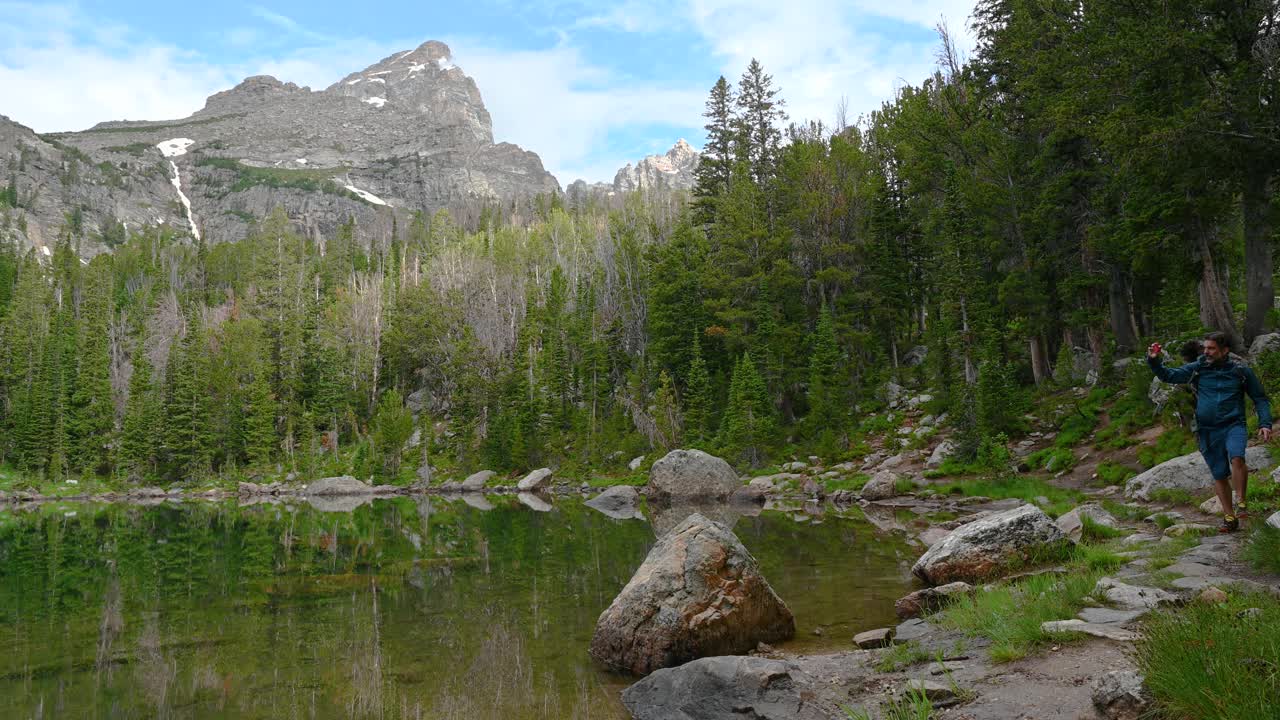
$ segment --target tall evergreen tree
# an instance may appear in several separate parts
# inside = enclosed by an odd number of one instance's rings
[[[117,465],[119,472],[128,477],[141,479],[153,475],[157,468],[158,439],[162,434],[160,397],[153,385],[153,369],[143,343],[139,339],[132,355],[132,370],[120,440],[120,449],[117,455]]]
[[[713,223],[716,218],[716,202],[727,190],[732,168],[736,131],[734,116],[736,99],[733,89],[724,77],[720,75],[710,92],[703,115],[707,121],[704,127],[708,134],[695,172],[696,182],[693,190],[695,222],[703,225]]]
[[[752,179],[762,187],[768,185],[774,174],[782,137],[781,125],[786,119],[778,88],[774,87],[772,76],[766,74],[760,63],[754,57],[740,79],[736,97],[737,113],[735,117],[735,153],[737,158],[746,162]]]
[[[702,357],[700,333],[695,332],[692,336],[690,344],[690,363],[686,374],[685,409],[684,415],[686,443],[692,447],[704,447],[709,437],[712,404],[711,385],[706,365]]]

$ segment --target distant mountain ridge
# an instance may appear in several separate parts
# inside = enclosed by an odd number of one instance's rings
[[[629,163],[616,172],[612,183],[589,183],[580,179],[570,184],[566,191],[568,197],[604,196],[631,191],[684,191],[693,189],[696,181],[695,173],[701,154],[682,137],[664,154],[647,156],[633,165]]]
[[[496,202],[507,203],[560,189],[535,153],[494,141],[491,120],[475,81],[453,63],[449,47],[431,40],[414,49],[396,53],[317,92],[267,76],[255,76],[208,98],[204,107],[187,118],[168,121],[108,121],[85,131],[38,136],[29,129],[0,116],[0,163],[19,190],[19,208],[9,209],[10,227],[24,244],[48,247],[73,214],[82,232],[82,254],[91,255],[106,249],[116,228],[160,223],[183,230],[193,224],[210,243],[243,238],[251,222],[281,205],[295,225],[310,235],[325,235],[352,218],[368,240],[386,239],[412,212]],[[158,146],[179,139],[184,150],[166,158]]]

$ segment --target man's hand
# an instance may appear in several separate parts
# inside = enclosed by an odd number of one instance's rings
[[[1259,434],[1260,438],[1265,442],[1269,442],[1272,436],[1272,430],[1269,428],[1259,428]]]
[[[1160,343],[1157,342],[1150,345],[1148,351],[1150,358],[1155,358],[1161,355],[1162,347]]]

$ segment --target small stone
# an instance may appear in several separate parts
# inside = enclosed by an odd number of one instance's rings
[[[880,628],[859,633],[853,637],[853,641],[859,648],[866,649],[870,649],[886,647],[892,644],[895,632],[894,628]]]
[[[1102,577],[1096,585],[1093,594],[1121,608],[1131,610],[1152,608],[1173,603],[1178,599],[1168,592],[1155,588],[1136,586],[1124,583],[1109,577]]]
[[[1162,511],[1150,515],[1144,518],[1144,522],[1149,523],[1156,523],[1157,518],[1164,517],[1176,522],[1183,519],[1183,514],[1176,511]]]
[[[1266,524],[1274,528],[1280,529],[1280,512],[1276,512],[1269,517],[1266,521]]]
[[[1136,633],[1113,626],[1089,623],[1079,619],[1064,620],[1044,622],[1041,626],[1041,631],[1047,633],[1081,633],[1101,638],[1124,642],[1130,642],[1140,638]]]
[[[825,631],[820,627],[816,627],[812,630],[812,634],[816,636],[823,636]]]
[[[922,694],[933,703],[954,699],[956,695],[956,689],[951,685],[925,679],[909,679],[904,686],[904,692],[909,695],[917,695]]]
[[[895,629],[894,640],[894,644],[900,644],[920,639],[930,634],[934,631],[934,626],[924,620],[918,619],[912,619],[899,624]]]
[[[962,581],[958,581],[933,588],[926,588],[912,592],[895,602],[895,610],[899,618],[905,619],[919,617],[925,614],[936,611],[961,595],[972,594],[974,590],[971,585]]]
[[[1096,679],[1092,688],[1092,700],[1095,707],[1103,717],[1109,720],[1136,720],[1147,715],[1153,704],[1153,699],[1145,687],[1143,676],[1133,671],[1111,671]]]
[[[1087,623],[1123,625],[1140,617],[1149,611],[1148,609],[1121,610],[1109,608],[1100,608],[1088,607],[1082,609],[1076,616]]]
[[[1205,513],[1211,515],[1218,515],[1223,513],[1223,509],[1220,500],[1215,496],[1200,504],[1200,510]]]
[[[1196,523],[1179,523],[1170,526],[1164,530],[1164,535],[1168,537],[1179,537],[1190,534],[1206,534],[1214,531],[1214,528],[1208,525]]]
[[[766,654],[773,653],[775,650],[773,646],[767,643],[763,642],[759,642],[756,648],[756,652],[760,654]]]
[[[1263,613],[1262,608],[1252,607],[1238,612],[1236,616],[1240,619],[1251,619],[1260,617]]]
[[[1222,590],[1214,586],[1208,586],[1201,591],[1197,597],[1197,601],[1209,604],[1219,604],[1229,602],[1229,596]]]
[[[942,675],[964,669],[964,665],[958,662],[944,661],[940,663],[935,662],[929,666],[929,671],[931,675]]]

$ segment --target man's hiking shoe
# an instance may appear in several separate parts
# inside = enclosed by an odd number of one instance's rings
[[[1237,504],[1236,509],[1236,518],[1241,519],[1246,519],[1250,517],[1249,511],[1245,503],[1242,502]]]
[[[1218,531],[1219,533],[1224,534],[1236,532],[1239,528],[1239,522],[1238,518],[1231,516],[1227,516],[1219,526]]]

